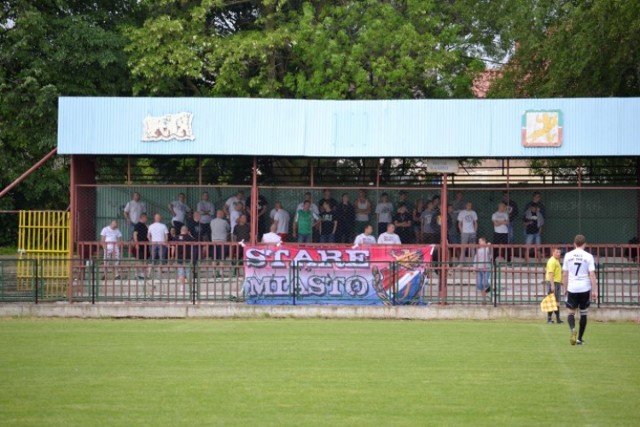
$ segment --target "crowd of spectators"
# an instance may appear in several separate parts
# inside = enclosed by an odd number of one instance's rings
[[[372,201],[366,190],[359,190],[357,199],[352,202],[348,193],[343,193],[337,201],[329,189],[324,189],[322,199],[315,203],[311,192],[306,192],[301,201],[291,213],[277,200],[269,211],[269,203],[263,195],[257,195],[257,223],[258,240],[267,243],[294,241],[301,243],[398,244],[437,244],[441,242],[443,208],[438,194],[426,200],[408,201],[406,191],[399,191],[394,202],[387,192],[381,193],[378,201]],[[161,213],[154,213],[152,224],[147,226],[147,210],[139,192],[134,192],[124,211],[133,250],[139,257],[164,260],[177,254],[167,242],[211,242],[218,243],[251,241],[251,199],[241,190],[216,207],[205,190],[193,210],[183,192],[167,205],[170,222],[165,225]],[[546,211],[539,192],[535,191],[521,218],[516,203],[505,190],[491,218],[493,225],[493,244],[512,244],[515,222],[521,221],[528,245],[541,243],[541,234],[545,221]],[[465,200],[463,192],[458,191],[446,208],[447,222],[447,240],[450,244],[477,245],[478,217],[471,201]],[[122,236],[115,220],[101,232],[105,255],[111,258],[120,258],[116,243]],[[470,249],[460,251],[458,255],[460,262],[473,261],[476,253]],[[228,255],[221,244],[210,256],[220,260]],[[502,254],[495,248],[491,257],[510,257],[509,253]],[[180,256],[190,258],[200,255],[181,251]],[[143,254],[139,248],[148,242],[149,250]]]

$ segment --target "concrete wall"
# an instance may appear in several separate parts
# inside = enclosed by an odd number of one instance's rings
[[[255,306],[233,303],[199,305],[181,304],[152,304],[116,303],[91,305],[87,303],[53,303],[49,304],[0,304],[0,317],[64,317],[87,318],[318,318],[424,320],[496,320],[511,319],[544,321],[545,314],[541,313],[537,305],[517,306],[462,306],[405,306],[385,307],[363,306]],[[640,322],[640,307],[618,307],[614,308],[591,308],[589,313],[590,321],[629,321]]]

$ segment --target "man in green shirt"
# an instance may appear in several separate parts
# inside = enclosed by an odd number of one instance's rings
[[[293,227],[293,237],[296,238],[299,243],[312,243],[312,233],[313,229],[317,224],[319,220],[319,216],[310,209],[311,204],[309,200],[305,200],[303,204],[303,208],[297,211],[295,217]]]

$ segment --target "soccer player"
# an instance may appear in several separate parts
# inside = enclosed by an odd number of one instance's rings
[[[563,286],[567,286],[567,297],[566,306],[569,311],[568,318],[568,323],[571,330],[571,336],[570,341],[571,345],[584,345],[583,337],[587,323],[587,314],[591,298],[597,299],[597,281],[595,273],[595,264],[593,256],[584,250],[586,242],[585,236],[578,234],[574,240],[575,249],[567,253],[564,259],[562,280]],[[575,315],[576,309],[580,309],[580,315],[579,332],[576,332],[575,325]]]
[[[562,285],[562,268],[559,261],[561,257],[561,250],[558,248],[554,248],[551,256],[547,262],[546,267],[547,293],[554,293],[557,302],[559,303],[560,299],[560,289]],[[560,317],[559,308],[559,304],[555,312],[556,318],[556,322],[559,324],[563,323]],[[551,324],[554,323],[552,316],[552,312],[547,312],[547,323]]]

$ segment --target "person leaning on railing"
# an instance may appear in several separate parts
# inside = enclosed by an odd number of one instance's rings
[[[148,241],[152,242],[151,253],[151,260],[160,260],[164,263],[166,263],[167,255],[167,244],[169,236],[169,231],[165,224],[162,221],[161,215],[157,213],[154,216],[154,223],[148,227]]]

